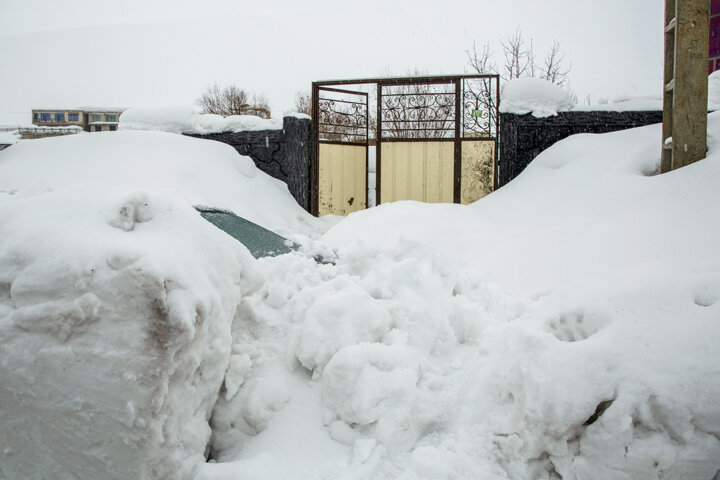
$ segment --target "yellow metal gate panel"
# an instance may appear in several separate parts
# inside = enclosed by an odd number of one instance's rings
[[[366,146],[319,143],[318,148],[319,170],[319,215],[331,214],[346,215],[352,212],[366,208],[367,179],[366,174]]]
[[[461,141],[461,204],[469,204],[485,196],[493,191],[494,179],[495,145],[495,141]]]
[[[389,142],[381,143],[381,190],[380,199],[382,203],[400,200],[413,200],[436,203],[443,202],[453,202],[454,146],[454,141],[420,141],[418,142]]]

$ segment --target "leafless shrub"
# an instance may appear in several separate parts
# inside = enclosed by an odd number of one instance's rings
[[[221,88],[216,84],[207,88],[203,94],[196,101],[204,113],[218,114],[223,116],[238,115],[253,115],[265,118],[270,118],[271,114],[267,97],[263,94],[249,94],[244,90],[234,85]]]

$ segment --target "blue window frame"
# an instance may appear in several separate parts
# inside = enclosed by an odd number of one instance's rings
[[[33,114],[33,121],[37,121],[38,119],[38,114],[39,113],[35,112]]]
[[[41,113],[40,116],[41,121],[44,122],[50,122],[51,120],[51,114],[49,113]]]
[[[79,114],[77,113],[69,113],[68,116],[68,121],[72,122],[76,122],[79,121]]]
[[[65,120],[65,114],[63,113],[55,113],[54,118],[55,122],[64,122]]]

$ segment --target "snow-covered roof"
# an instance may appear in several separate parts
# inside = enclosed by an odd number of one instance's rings
[[[85,113],[120,113],[128,109],[128,107],[96,107],[80,106],[82,107],[66,108],[33,108],[32,111],[64,112],[76,112],[74,111],[80,112],[81,111]]]
[[[128,109],[128,107],[101,107],[83,106],[77,108],[87,113],[119,113],[124,111]]]

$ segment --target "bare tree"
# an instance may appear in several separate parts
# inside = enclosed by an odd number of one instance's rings
[[[518,28],[513,35],[501,42],[504,59],[504,71],[501,75],[503,80],[507,81],[512,79],[524,77],[531,77],[535,76],[535,66],[534,51],[532,41],[527,44],[519,28]]]
[[[479,74],[497,74],[497,65],[492,61],[493,53],[490,48],[490,43],[485,43],[480,51],[478,50],[476,42],[473,42],[472,50],[466,50],[466,54],[468,58],[468,65]]]
[[[202,95],[195,101],[202,109],[204,113],[211,113],[225,116],[236,115],[255,115],[264,118],[270,118],[270,110],[267,97],[263,94],[250,94],[234,85],[231,85],[221,89],[216,83],[212,87],[208,87]]]
[[[310,116],[312,115],[312,100],[310,92],[304,91],[298,91],[296,92],[293,104],[293,108],[295,112],[306,114]]]
[[[514,34],[501,41],[503,60],[503,67],[501,72],[493,61],[494,55],[488,42],[479,50],[474,42],[472,50],[466,50],[469,66],[478,73],[499,73],[503,82],[522,77],[537,77],[542,78],[565,87],[570,69],[565,53],[561,50],[559,42],[555,41],[546,54],[542,65],[536,64],[533,40],[527,41],[523,36],[522,31],[518,28]]]
[[[565,66],[565,53],[561,52],[559,44],[556,39],[545,57],[543,66],[540,69],[540,73],[539,77],[561,86],[565,85],[570,68],[570,66]]]

